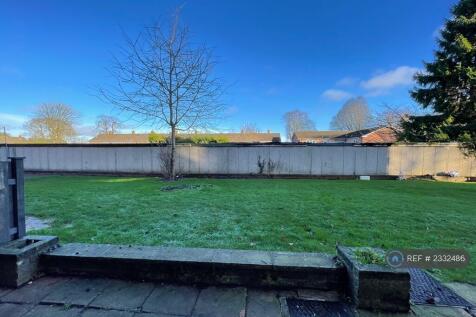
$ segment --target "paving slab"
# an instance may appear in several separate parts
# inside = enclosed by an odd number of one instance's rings
[[[389,313],[377,312],[365,310],[358,310],[356,316],[357,317],[418,317],[411,310],[407,313]]]
[[[135,313],[127,311],[112,310],[98,309],[89,308],[85,310],[82,312],[81,317],[133,317]]]
[[[2,303],[1,305],[0,303],[0,316],[11,317],[18,317],[22,316],[33,307],[32,305],[24,304],[23,304]]]
[[[453,282],[455,283],[446,283],[445,285],[449,287],[455,291],[456,293],[464,298],[474,305],[476,306],[476,285],[474,285],[466,283],[459,283]]]
[[[49,304],[68,304],[86,306],[95,298],[111,283],[111,280],[105,279],[71,278],[71,279],[62,283],[52,290],[41,302]]]
[[[333,291],[323,291],[312,289],[298,289],[297,293],[299,298],[311,300],[327,301],[331,301],[333,302],[338,301],[340,300],[339,295],[337,292]]]
[[[92,307],[109,309],[130,310],[140,310],[147,297],[150,295],[155,286],[151,283],[146,283],[112,280],[110,284],[104,289],[103,293],[96,297],[90,305]]]
[[[82,310],[81,308],[64,306],[48,305],[37,305],[24,316],[25,317],[79,317]]]
[[[281,307],[280,302],[278,298],[278,294],[276,291],[256,290],[251,289],[247,291],[247,296],[246,317],[272,317],[281,316]]]
[[[148,312],[178,315],[190,315],[197,300],[199,289],[187,286],[165,285],[158,285],[147,299],[142,307],[143,312]]]
[[[10,292],[1,299],[4,302],[26,303],[30,303],[34,304],[38,303],[49,294],[52,290],[63,282],[68,280],[64,278],[49,277],[45,277],[34,281],[18,289],[16,289]]]
[[[421,317],[471,317],[471,315],[464,310],[460,308],[444,307],[440,307],[425,305],[413,305],[412,310],[416,316]]]
[[[246,301],[246,289],[241,287],[230,288],[214,287],[209,287],[201,291],[192,315],[194,317],[222,317],[226,316],[233,317],[245,317]]]
[[[136,313],[132,316],[135,317],[184,317],[182,316],[174,315],[158,313]]]
[[[6,288],[0,288],[0,300],[1,302],[1,298],[13,290],[14,289]]]

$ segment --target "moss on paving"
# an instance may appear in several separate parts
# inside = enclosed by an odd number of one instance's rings
[[[474,259],[469,268],[437,271],[443,280],[476,282],[476,184],[441,183],[426,181],[381,181],[250,179],[181,179],[180,184],[202,186],[185,186],[176,190],[161,190],[162,187],[176,185],[156,178],[137,178],[86,176],[46,176],[29,178],[26,182],[26,202],[27,214],[53,220],[52,227],[34,233],[58,235],[63,242],[73,242],[132,244],[245,249],[335,252],[335,245],[380,247],[384,249],[403,248],[466,248]]]

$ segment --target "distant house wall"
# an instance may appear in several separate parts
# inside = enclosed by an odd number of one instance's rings
[[[271,170],[264,170],[263,174],[277,176],[281,175],[312,176],[351,176],[355,175],[406,176],[433,175],[444,171],[457,170],[461,176],[476,177],[476,158],[464,156],[457,144],[426,144],[379,146],[369,146],[349,144],[326,144],[304,145],[292,144],[270,145],[180,145],[177,149],[177,164],[179,173],[189,175],[259,175],[258,160],[269,162],[275,167]],[[52,172],[161,174],[160,153],[165,147],[146,145],[15,145],[9,147],[9,156],[25,156],[25,169],[29,171]],[[7,155],[4,145],[0,149],[0,158],[5,159]]]
[[[354,143],[352,144],[362,143],[362,138],[360,137],[351,137],[353,138],[349,138],[345,139],[345,142],[348,143]]]

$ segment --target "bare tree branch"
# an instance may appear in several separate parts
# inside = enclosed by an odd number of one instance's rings
[[[241,126],[240,131],[242,133],[258,133],[261,131],[255,123],[248,122],[246,123],[245,123]]]
[[[375,113],[373,117],[373,121],[375,126],[383,127],[387,127],[398,133],[402,132],[402,123],[408,120],[412,116],[417,114],[416,110],[409,107],[402,107],[385,104],[381,106],[382,110]]]
[[[99,134],[113,134],[118,133],[119,129],[121,129],[123,126],[122,122],[117,118],[113,116],[103,115],[101,115],[97,117],[96,122],[96,132]]]
[[[363,129],[368,128],[371,124],[372,117],[371,116],[370,110],[365,99],[362,96],[357,98],[352,98],[347,101],[333,118],[330,125],[331,129],[338,130],[343,130],[354,131]]]
[[[73,140],[77,133],[74,126],[79,116],[73,108],[64,104],[43,104],[38,106],[31,119],[25,123],[25,127],[33,142],[38,142],[65,143]]]
[[[300,111],[296,109],[292,111],[284,113],[283,119],[285,123],[286,131],[287,136],[288,140],[291,140],[294,133],[296,132],[308,130],[315,130],[315,123],[310,119],[308,113]]]
[[[216,63],[213,59],[211,50],[203,46],[195,46],[190,43],[188,29],[179,24],[179,17],[177,12],[173,17],[168,29],[164,28],[157,24],[153,26],[145,28],[135,39],[125,36],[125,47],[120,50],[120,55],[114,57],[113,65],[108,70],[116,82],[113,88],[99,90],[102,98],[114,105],[120,111],[131,113],[133,118],[156,125],[166,126],[170,129],[171,161],[171,169],[174,170],[175,162],[175,143],[177,131],[188,131],[192,129],[205,128],[221,116],[224,106],[220,101],[223,91],[220,79],[212,76],[213,69]],[[175,173],[171,172],[171,178],[175,178]]]

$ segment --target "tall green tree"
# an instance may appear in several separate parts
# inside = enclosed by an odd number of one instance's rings
[[[425,109],[430,110],[434,114],[422,116],[413,116],[403,124],[404,131],[402,135],[402,140],[428,142],[457,141],[462,142],[469,151],[476,154],[476,0],[462,0],[452,8],[452,17],[447,20],[438,41],[438,48],[435,54],[435,61],[425,63],[425,71],[417,73],[415,77],[417,85],[411,92],[412,97]]]

